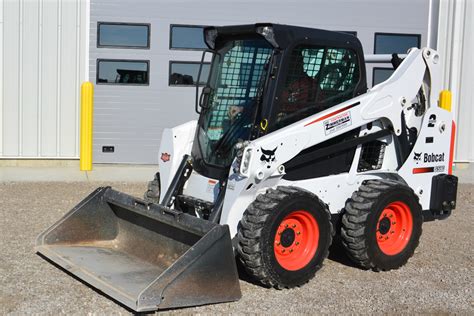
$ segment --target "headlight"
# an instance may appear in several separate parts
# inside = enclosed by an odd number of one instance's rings
[[[249,168],[251,160],[252,154],[252,148],[246,147],[243,152],[240,165],[240,173],[242,176],[249,177]]]

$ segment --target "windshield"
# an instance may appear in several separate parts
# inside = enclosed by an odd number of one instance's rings
[[[234,146],[237,142],[249,139],[255,114],[262,91],[269,60],[272,53],[272,46],[265,39],[240,39],[227,41],[216,53],[211,68],[211,75],[209,81],[210,92],[208,103],[203,110],[199,123],[198,140],[202,157],[206,163],[215,165],[226,166],[230,164],[234,156]]]

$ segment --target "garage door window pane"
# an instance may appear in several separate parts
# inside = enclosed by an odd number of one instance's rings
[[[195,85],[197,80],[200,64],[201,63],[181,62],[171,62],[170,66],[170,70],[169,85]],[[202,85],[206,83],[209,76],[210,63],[203,64],[200,79],[200,84]]]
[[[420,43],[421,35],[412,34],[395,34],[379,33],[375,33],[375,42],[374,53],[377,54],[393,54],[391,53],[405,54],[409,48],[415,47],[420,48]]]
[[[177,49],[206,49],[207,47],[204,41],[203,31],[203,27],[199,26],[171,26],[171,33],[170,48]]]
[[[148,61],[139,61],[117,60],[98,60],[97,81],[98,84],[120,84],[143,85],[148,85],[149,71],[149,65]]]
[[[374,68],[373,71],[373,83],[372,85],[374,86],[386,80],[391,76],[394,71],[393,69],[387,68]]]
[[[111,47],[134,48],[149,48],[149,25],[145,24],[133,24],[111,23],[100,22],[98,25],[98,47]]]

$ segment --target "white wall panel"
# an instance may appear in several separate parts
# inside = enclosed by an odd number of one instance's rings
[[[0,156],[2,156],[3,152],[3,123],[2,125],[3,119],[3,84],[4,80],[3,61],[3,57],[4,43],[3,39],[4,19],[4,4],[0,2]]]
[[[43,157],[54,158],[67,158],[78,157],[79,153],[78,131],[79,125],[79,98],[80,84],[85,78],[87,63],[85,56],[86,31],[85,14],[86,0],[0,0],[0,73],[3,77],[0,83],[0,158],[39,158]]]
[[[444,87],[452,91],[453,95],[453,105],[456,112],[457,124],[457,129],[455,153],[455,161],[464,162],[474,162],[474,126],[473,128],[474,114],[473,106],[474,100],[474,62],[472,56],[472,52],[474,48],[474,22],[472,18],[474,15],[474,1],[468,0],[443,0],[440,4],[439,29],[438,32],[438,48],[443,58],[443,78]]]
[[[456,152],[456,159],[460,161],[465,161],[474,162],[474,130],[473,126],[474,118],[474,61],[472,52],[474,51],[474,1],[468,0],[464,9],[464,29],[462,43],[462,63],[461,70],[459,74],[460,78],[459,83],[459,109],[457,113],[458,119],[458,128]]]
[[[60,54],[61,58],[60,67],[60,76],[61,92],[59,100],[59,150],[60,156],[75,156],[76,144],[75,140],[78,136],[76,132],[78,125],[76,106],[69,106],[79,99],[79,92],[78,87],[80,86],[78,69],[77,68],[79,54],[78,53],[78,41],[79,35],[76,28],[79,9],[79,3],[75,1],[63,1],[62,5],[61,28],[61,47]],[[69,74],[75,74],[73,77]]]
[[[4,45],[3,68],[4,75],[3,78],[3,86],[4,90],[3,97],[3,120],[2,124],[3,132],[3,155],[8,156],[15,156],[19,155],[19,81],[19,58],[20,54],[19,50],[20,16],[20,2],[10,0],[4,2],[4,29],[3,34]]]
[[[41,144],[39,156],[49,156],[53,157],[57,155],[56,149],[57,145],[57,111],[58,79],[58,22],[58,16],[57,1],[49,0],[43,2],[42,21],[42,43],[41,48],[42,52],[41,69],[42,67],[41,78],[41,127],[40,131],[41,137]]]
[[[23,29],[21,41],[22,41],[21,82],[21,97],[22,111],[20,120],[21,124],[21,153],[18,155],[27,156],[36,156],[38,151],[38,140],[37,136],[38,124],[38,77],[39,73],[38,69],[39,37],[38,27],[39,23],[39,0],[28,0],[28,5],[23,5]]]

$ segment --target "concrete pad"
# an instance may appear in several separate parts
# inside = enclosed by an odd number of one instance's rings
[[[101,181],[114,181],[137,182],[141,182],[148,181],[152,180],[156,172],[158,172],[158,165],[130,165],[102,164],[100,165],[94,165],[93,170],[86,173],[87,175],[88,181],[94,182]]]
[[[455,163],[453,170],[454,175],[458,176],[459,179],[458,179],[460,183],[468,183],[473,184],[474,182],[474,164],[472,163]]]
[[[51,182],[83,182],[110,182],[114,181],[125,182],[146,182],[151,180],[158,169],[158,165],[133,165],[97,164],[93,166],[93,170],[88,172],[80,171],[78,166],[57,166],[53,167],[35,166],[26,167],[4,166],[0,167],[0,182]]]

